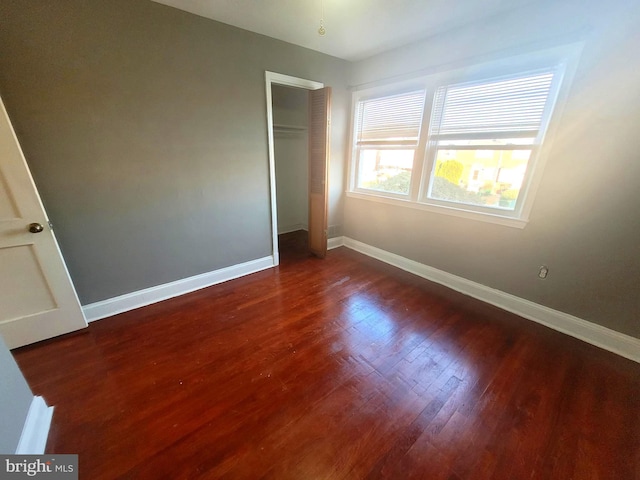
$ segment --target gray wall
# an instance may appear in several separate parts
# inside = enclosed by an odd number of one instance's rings
[[[359,62],[351,67],[350,84],[359,85],[407,74],[417,70],[429,71],[454,62],[457,66],[494,56],[500,56],[581,38],[587,41],[528,225],[524,230],[388,205],[347,198],[345,204],[345,235],[434,267],[633,336],[640,337],[640,118],[640,70],[638,66],[640,47],[640,4],[635,0],[608,1],[568,1],[541,3],[477,25],[473,25]],[[549,265],[550,276],[542,282],[536,275],[540,264]]]
[[[308,122],[308,90],[273,85],[272,89],[274,132],[274,145],[276,176],[277,207],[278,233],[308,228],[308,212],[309,208],[308,193],[308,133],[306,129]],[[302,128],[302,130],[280,130],[277,125],[293,126]]]
[[[0,336],[0,449],[0,453],[11,454],[15,453],[33,396],[12,355]]]
[[[264,69],[324,82],[334,87],[329,224],[344,225],[345,235],[449,272],[640,338],[638,280],[640,276],[640,196],[638,192],[640,137],[640,71],[636,66],[640,44],[640,6],[636,0],[569,0],[543,2],[350,65],[346,62],[143,0],[7,0],[0,3],[0,91],[48,211],[82,302],[89,303],[267,255],[271,252]],[[458,65],[576,39],[586,38],[586,46],[527,228],[522,230],[381,204],[343,197],[345,144],[350,98],[345,85],[360,85],[453,63]],[[536,279],[537,266],[548,263],[551,274],[545,282]]]
[[[269,255],[271,251],[270,212],[264,70],[269,70],[322,82],[333,87],[332,146],[329,218],[331,224],[342,224],[345,144],[350,99],[346,87],[346,62],[144,0],[25,0],[0,2],[0,90],[55,231],[82,303],[86,304]]]

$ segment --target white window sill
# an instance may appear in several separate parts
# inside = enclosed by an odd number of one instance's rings
[[[378,194],[369,194],[360,192],[346,191],[347,197],[382,203],[447,215],[506,226],[522,229],[527,225],[528,220],[524,219],[507,217],[496,214],[492,214],[467,210],[459,208],[422,203],[419,203],[408,200],[390,197]]]

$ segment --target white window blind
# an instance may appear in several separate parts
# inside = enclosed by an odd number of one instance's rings
[[[482,133],[502,133],[507,134],[516,133],[535,136],[542,125],[546,106],[555,74],[553,70],[546,70],[504,79],[463,84],[442,86],[436,90],[431,125],[431,136],[435,139],[453,135],[461,137]]]
[[[425,98],[425,90],[419,90],[400,94],[359,101],[356,116],[356,142],[358,146],[386,143],[409,145],[417,145],[419,137]]]

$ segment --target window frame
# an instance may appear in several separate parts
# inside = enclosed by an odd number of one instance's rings
[[[418,141],[415,146],[388,143],[389,149],[414,149],[414,154],[411,172],[411,180],[408,193],[406,194],[385,191],[358,186],[360,171],[359,152],[361,148],[357,143],[358,127],[356,123],[358,104],[367,100],[404,94],[419,90],[424,90],[424,86],[421,81],[403,82],[380,88],[363,90],[357,100],[353,102],[351,119],[350,154],[350,184],[349,191],[365,195],[380,196],[387,198],[393,198],[402,201],[412,201],[419,187],[414,181],[417,167],[421,176],[422,172],[420,159],[424,157],[426,138],[422,133],[425,126],[426,110],[426,102],[422,114],[422,120],[419,128]],[[425,92],[425,97],[429,94]]]
[[[396,205],[519,228],[524,228],[527,224],[544,168],[575,72],[583,44],[581,42],[516,56],[512,56],[466,67],[440,71],[414,78],[389,84],[378,84],[360,89],[354,89],[352,97],[349,170],[347,196],[355,198]],[[505,77],[514,76],[551,68],[555,71],[540,129],[532,146],[520,193],[513,210],[487,207],[428,198],[433,180],[437,148],[430,136],[430,122],[434,105],[434,97],[439,86],[443,86],[484,81],[490,82]],[[414,158],[409,195],[399,194],[357,187],[357,149],[355,144],[356,132],[355,117],[358,104],[362,100],[387,96],[395,93],[422,88],[426,90],[425,106],[418,144]]]

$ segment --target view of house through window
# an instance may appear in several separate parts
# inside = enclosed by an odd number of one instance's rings
[[[474,143],[458,141],[457,146],[471,147],[462,149],[447,149],[445,144],[438,147],[430,194],[430,198],[468,204],[508,209],[513,210],[524,181],[532,146],[533,139],[524,139],[523,143],[529,140],[529,145],[518,145],[518,139],[487,140]],[[493,145],[510,149],[490,149]]]
[[[357,97],[354,106],[354,139],[352,161],[352,192],[403,199],[419,204],[463,209],[467,211],[516,217],[528,187],[528,181],[547,127],[559,88],[561,64],[547,68],[462,83],[441,84],[425,82],[424,89],[398,93]]]
[[[440,86],[435,95],[433,112],[430,127],[431,154],[435,157],[428,198],[443,201],[501,209],[514,210],[523,187],[533,148],[541,142],[544,121],[555,73],[552,68],[542,71],[526,73],[509,77],[455,85]]]

